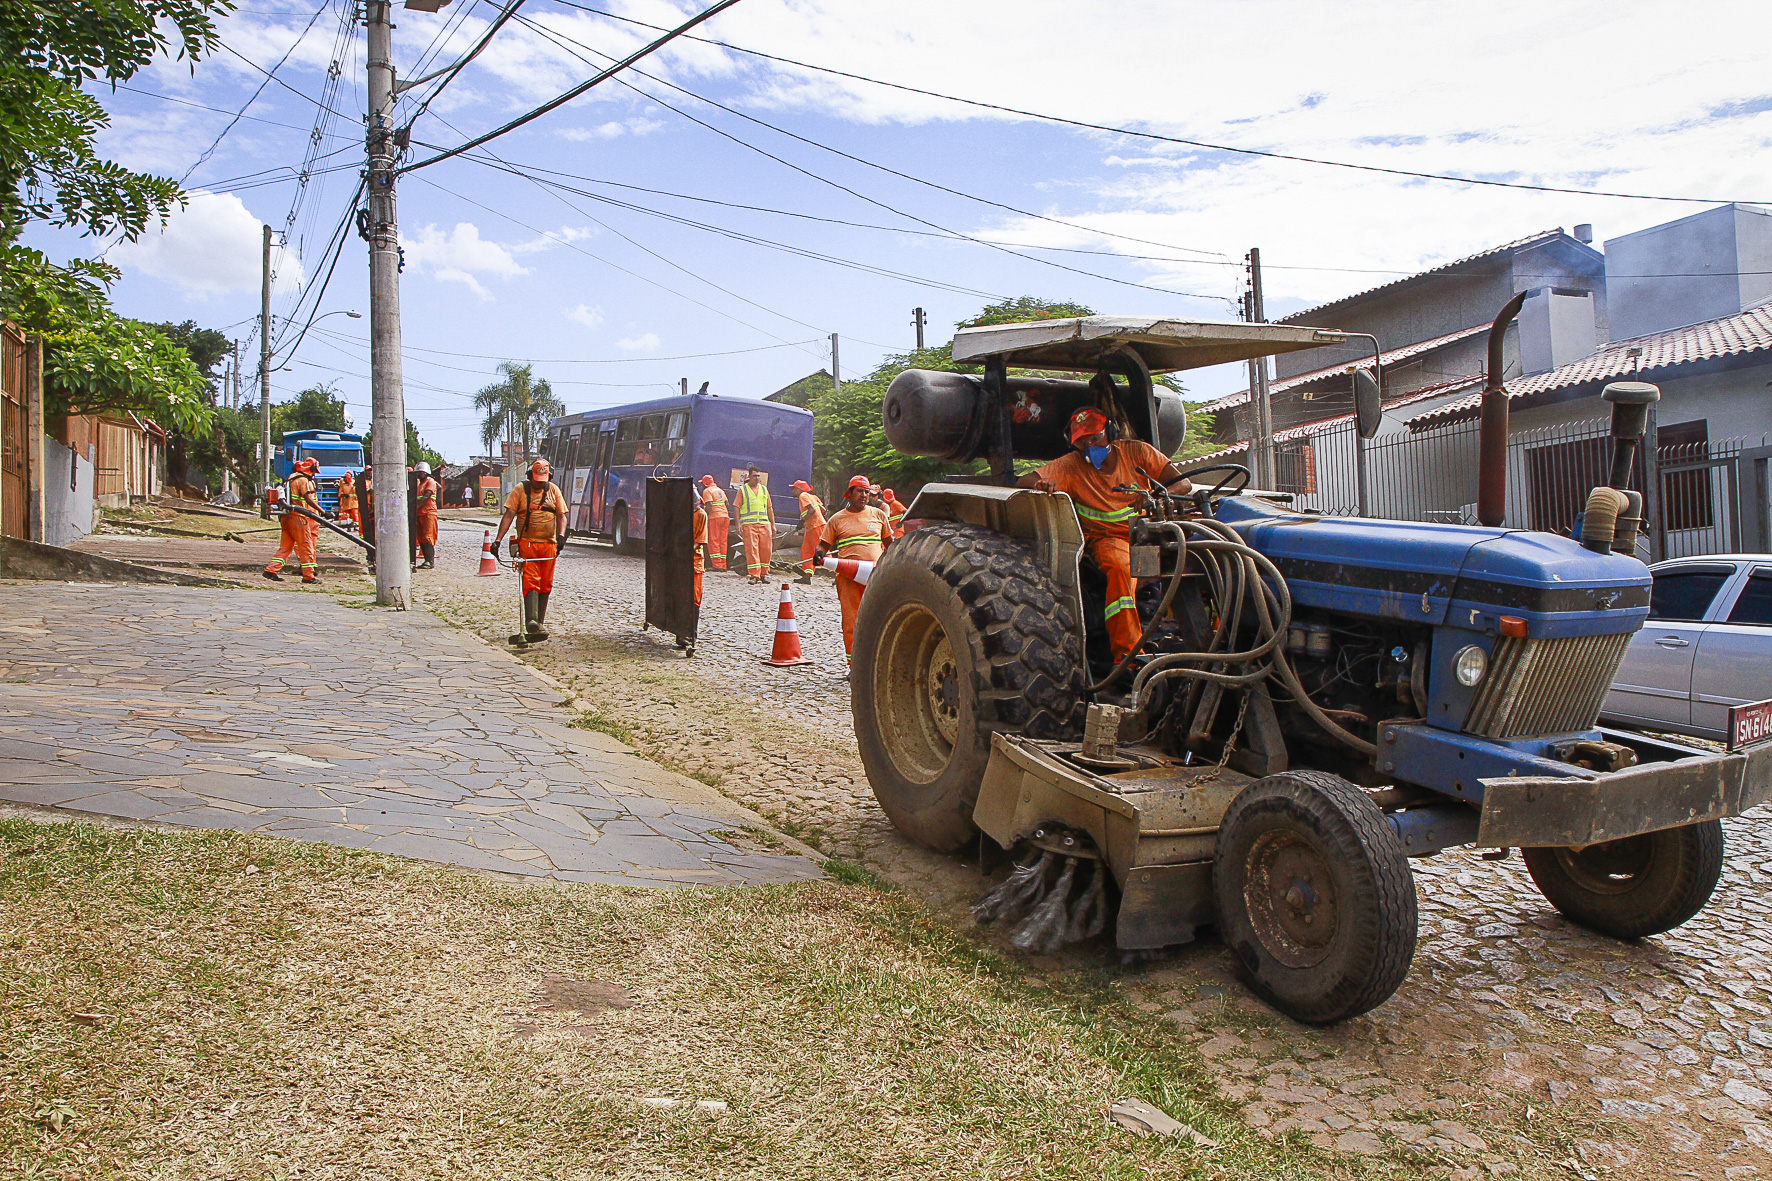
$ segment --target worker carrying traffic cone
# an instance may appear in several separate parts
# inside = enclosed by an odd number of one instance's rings
[[[790,666],[811,663],[804,655],[799,635],[790,584],[784,582],[781,587],[781,594],[772,653],[764,662],[773,666]]]
[[[754,463],[748,466],[746,480],[737,490],[738,519],[743,540],[749,581],[761,584],[769,578],[775,520],[772,499],[767,486],[762,481],[760,470]]]
[[[714,571],[725,571],[728,567],[727,561],[730,530],[730,515],[725,491],[718,487],[713,475],[703,475],[701,503],[708,517],[707,541],[709,564]]]
[[[485,530],[483,537],[483,547],[477,576],[495,576],[500,573],[491,536],[491,530]]]
[[[293,554],[299,564],[304,584],[318,583],[317,548],[318,523],[296,512],[284,512],[281,518],[280,545],[273,559],[263,572],[268,580],[282,581],[281,570],[287,559]],[[287,502],[317,514],[321,512],[314,475],[318,472],[318,460],[308,456],[297,461],[287,484]]]
[[[791,486],[799,493],[799,504],[804,534],[801,549],[801,584],[811,584],[814,566],[813,557],[826,520],[825,507],[822,500],[814,494],[809,483],[801,479]]]
[[[419,478],[416,485],[415,497],[417,532],[414,542],[423,560],[415,569],[433,569],[435,565],[435,550],[438,538],[439,518],[440,486],[432,476],[429,462],[421,461],[414,466]]]
[[[1154,480],[1176,492],[1186,493],[1192,486],[1170,459],[1149,444],[1135,438],[1113,438],[1107,416],[1097,409],[1086,407],[1072,414],[1068,428],[1073,451],[1023,476],[1018,485],[1046,492],[1062,491],[1070,495],[1081,526],[1087,554],[1107,578],[1105,615],[1113,659],[1118,661],[1139,646],[1144,629],[1136,605],[1137,584],[1130,571],[1129,522],[1135,516],[1138,493]]]
[[[883,506],[887,513],[889,523],[892,529],[892,535],[895,539],[902,537],[904,532],[903,523],[907,510],[907,506],[897,500],[893,488],[883,488],[882,497]]]
[[[347,470],[341,479],[338,490],[338,519],[342,522],[348,522],[361,531],[361,520],[358,505],[358,495],[354,475]]]
[[[522,558],[522,587],[524,599],[524,636],[533,640],[548,639],[544,624],[559,552],[564,543],[567,530],[567,505],[562,492],[550,479],[551,467],[547,459],[536,459],[531,466],[528,479],[513,489],[506,501],[494,545],[500,544],[515,522],[517,529],[512,541],[517,556]]]
[[[815,562],[822,565],[832,552],[839,561],[836,584],[840,602],[843,634],[847,660],[852,664],[855,620],[865,584],[842,570],[842,559],[851,559],[870,563],[878,561],[890,539],[890,528],[884,512],[867,504],[870,484],[866,476],[856,475],[850,480],[845,493],[845,507],[828,518],[814,555]]]

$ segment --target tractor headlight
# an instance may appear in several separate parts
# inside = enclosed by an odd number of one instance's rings
[[[1469,645],[1456,652],[1453,664],[1455,676],[1459,683],[1467,687],[1473,687],[1481,682],[1487,671],[1487,657],[1485,651],[1477,645]]]

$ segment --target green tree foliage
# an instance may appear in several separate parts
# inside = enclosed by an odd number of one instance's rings
[[[41,252],[20,244],[22,232],[35,221],[133,240],[183,201],[182,192],[173,180],[130,171],[98,154],[95,139],[110,123],[99,102],[81,88],[90,81],[121,83],[164,54],[196,61],[219,43],[214,17],[232,10],[231,0],[82,0],[78,3],[0,0],[0,312],[45,339],[45,383],[48,412],[136,411],[195,438],[208,432],[210,413],[202,371],[185,349],[149,326],[122,319],[110,309],[104,290],[118,272],[100,260],[75,260],[59,267]]]
[[[1187,431],[1183,446],[1174,456],[1175,463],[1183,466],[1201,457],[1222,449],[1224,445],[1213,437],[1216,427],[1215,414],[1208,412],[1196,405],[1189,405],[1187,411]]]
[[[496,367],[503,380],[484,386],[475,396],[474,406],[483,414],[482,441],[489,453],[501,438],[520,443],[525,455],[534,454],[536,441],[546,437],[550,420],[564,413],[563,403],[552,394],[550,385],[546,379],[535,379],[530,363],[502,362]]]
[[[444,456],[424,443],[415,426],[408,418],[405,423],[406,451],[406,464],[410,467],[422,461],[430,464],[434,471],[446,462]],[[365,447],[366,455],[373,455],[373,429],[365,433]]]
[[[272,438],[274,443],[280,443],[286,432],[302,430],[348,431],[350,428],[344,401],[330,383],[323,383],[302,391],[291,401],[272,404]]]
[[[1082,304],[1045,301],[1033,296],[1023,296],[988,305],[978,315],[957,323],[956,328],[969,328],[1061,318],[1089,316],[1095,314],[1094,310]]]

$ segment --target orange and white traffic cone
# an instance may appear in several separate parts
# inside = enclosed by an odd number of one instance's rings
[[[789,666],[813,663],[804,656],[799,636],[790,584],[784,582],[777,618],[772,656],[763,661],[772,666]]]
[[[477,576],[497,576],[500,572],[499,567],[492,548],[489,529],[484,534],[482,552]]]
[[[876,566],[876,562],[857,559],[842,559],[828,553],[823,562],[824,567],[848,578],[859,585],[865,586],[869,581]]]

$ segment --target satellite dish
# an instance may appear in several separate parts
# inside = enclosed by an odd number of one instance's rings
[[[1361,438],[1370,439],[1378,432],[1382,418],[1382,392],[1378,380],[1368,368],[1355,368],[1353,376],[1355,412],[1357,429]]]

